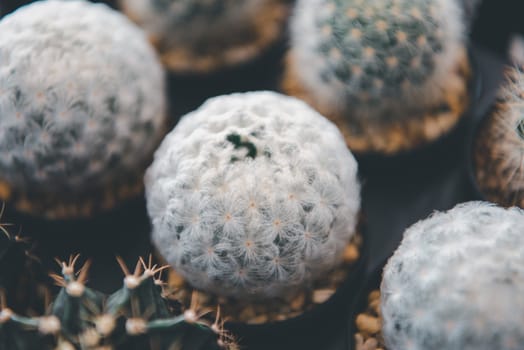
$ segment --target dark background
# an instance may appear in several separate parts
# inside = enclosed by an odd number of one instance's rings
[[[370,257],[367,271],[372,271],[385,257],[389,256],[398,244],[405,228],[434,211],[448,209],[461,202],[478,198],[468,176],[468,159],[467,148],[471,132],[492,104],[496,88],[500,81],[508,41],[512,32],[522,31],[517,2],[504,2],[486,0],[480,7],[472,28],[472,44],[470,50],[475,76],[472,86],[472,105],[463,121],[452,133],[432,146],[401,156],[387,159],[369,157],[359,159],[361,180],[363,184],[362,205],[366,218]],[[129,265],[134,265],[138,256],[144,256],[152,252],[149,237],[150,229],[143,198],[136,198],[112,211],[89,220],[50,222],[15,212],[8,205],[8,211],[3,221],[13,222],[21,226],[23,234],[30,236],[36,245],[36,251],[49,269],[57,269],[52,261],[53,257],[65,258],[74,253],[81,253],[83,258],[93,258],[89,285],[105,292],[112,292],[120,286],[123,276],[114,259],[115,255],[121,255]],[[181,115],[196,108],[208,97],[232,92],[269,89],[273,90],[277,88],[287,44],[285,38],[253,62],[206,76],[168,76],[168,95],[173,126]],[[323,349],[344,350],[348,348],[347,323],[332,325],[326,319],[326,327],[336,328],[336,336],[320,340]],[[0,0],[0,17],[31,1]],[[311,349],[319,348],[319,344],[311,345]],[[350,301],[346,305],[349,314]]]

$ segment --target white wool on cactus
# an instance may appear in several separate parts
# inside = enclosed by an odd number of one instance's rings
[[[161,64],[143,32],[123,15],[102,4],[94,4],[87,1],[67,1],[47,0],[26,6],[2,19],[0,25],[0,180],[6,182],[15,191],[26,192],[51,193],[58,197],[75,193],[96,190],[132,173],[139,179],[164,130],[165,115],[164,74]]]
[[[524,211],[517,208],[504,209],[485,202],[468,202],[443,213],[438,213],[414,225],[405,232],[403,241],[385,267],[381,288],[381,312],[383,320],[383,335],[388,350],[520,350],[524,341],[524,236],[522,230],[524,223]]]
[[[272,92],[254,92],[217,97],[209,100],[197,110],[185,116],[163,142],[146,174],[146,188],[147,206],[153,225],[153,239],[161,254],[194,286],[216,294],[249,297],[265,297],[282,296],[308,284],[331,269],[340,261],[343,250],[355,232],[360,206],[360,187],[357,177],[357,163],[347,148],[341,134],[333,124],[299,100]]]

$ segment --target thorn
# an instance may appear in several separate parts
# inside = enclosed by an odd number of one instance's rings
[[[54,280],[55,284],[59,286],[60,287],[66,287],[67,284],[66,283],[63,277],[59,275],[54,273],[50,273],[49,276]]]
[[[190,304],[190,310],[196,310],[198,303],[198,292],[195,290],[192,291],[192,292]]]
[[[77,254],[74,256],[70,256],[69,260],[70,262],[69,261],[69,266],[73,268],[73,270],[75,266],[78,259],[79,259],[80,255],[81,254]]]
[[[86,261],[80,270],[78,276],[77,281],[83,284],[85,284],[85,283],[87,279],[87,274],[90,267],[91,267],[92,262],[90,259]]]
[[[138,260],[133,274],[135,277],[139,277],[142,273],[142,266],[139,258],[139,262]]]
[[[148,267],[145,263],[145,262],[142,257],[139,257],[139,261],[143,267],[145,271],[146,269],[147,271]]]
[[[120,256],[116,256],[116,259],[119,265],[125,276],[127,276],[131,275],[131,274],[122,258]]]
[[[153,270],[153,274],[157,275],[156,274],[170,268],[170,266],[168,265],[164,265],[164,266],[157,268]]]
[[[2,288],[0,288],[0,310],[3,310],[7,308],[6,291]]]

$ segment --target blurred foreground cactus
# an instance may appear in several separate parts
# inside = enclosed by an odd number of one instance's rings
[[[93,212],[113,207],[118,201],[141,193],[143,172],[165,129],[164,75],[161,65],[143,32],[124,16],[104,5],[78,0],[69,1],[47,0],[27,5],[0,20],[0,199],[11,200],[20,210],[52,218],[69,218],[89,215]]]
[[[475,179],[481,192],[485,195],[487,199],[505,206],[517,205],[524,208],[524,65],[515,64],[515,66],[506,68],[505,74],[506,78],[499,92],[498,100],[490,113],[481,124],[475,136],[472,153]]]
[[[146,31],[159,51],[165,65],[171,70],[181,72],[208,72],[222,67],[241,63],[253,58],[275,41],[282,35],[290,6],[291,0],[120,0],[123,11]]]
[[[462,10],[454,0],[298,0],[291,24],[291,44],[286,77],[283,83],[285,90],[306,100],[325,115],[335,120],[345,135],[350,148],[355,151],[393,153],[415,147],[436,138],[450,129],[457,121],[464,110],[467,102],[467,77],[469,73],[465,47],[465,31],[462,21]]]
[[[44,317],[26,317],[18,315],[4,305],[0,313],[0,348],[14,350],[32,350],[36,349],[49,350],[98,350],[102,349],[113,350],[142,350],[187,349],[191,350],[206,349],[234,349],[231,337],[222,330],[222,323],[218,316],[214,322],[202,317],[210,310],[199,310],[196,298],[189,309],[175,311],[171,302],[163,296],[162,282],[155,277],[164,268],[153,265],[150,260],[147,265],[141,258],[134,272],[130,273],[122,261],[119,261],[125,273],[124,284],[122,288],[108,297],[97,291],[91,289],[85,285],[89,261],[78,271],[74,270],[78,256],[61,263],[61,275],[53,275],[56,282],[61,286],[61,290]]]
[[[261,299],[292,294],[299,289],[307,288],[312,282],[333,269],[342,259],[342,253],[355,233],[360,207],[360,186],[357,179],[357,164],[336,127],[301,101],[272,92],[253,92],[217,97],[209,100],[197,110],[185,116],[165,139],[155,155],[155,160],[146,173],[146,194],[148,211],[153,225],[153,239],[160,253],[194,287],[219,295]]]
[[[405,232],[402,243],[384,269],[381,290],[382,331],[387,350],[423,349],[428,350],[521,350],[524,343],[524,239],[522,232],[524,225],[524,211],[517,208],[504,209],[484,202],[468,202],[444,213],[438,213],[414,225]]]

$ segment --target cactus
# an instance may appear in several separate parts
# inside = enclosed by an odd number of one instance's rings
[[[42,312],[45,304],[45,300],[49,293],[50,280],[45,272],[43,267],[38,258],[34,253],[34,246],[28,239],[20,234],[12,234],[13,226],[2,222],[1,220],[4,212],[5,204],[2,204],[0,211],[0,294],[11,304],[14,311],[25,313],[29,313]]]
[[[355,231],[360,203],[359,184],[357,178],[357,165],[336,127],[301,101],[272,92],[254,92],[212,98],[196,111],[185,116],[157,150],[153,164],[146,173],[146,195],[148,211],[153,224],[153,239],[160,253],[192,286],[215,294],[239,297],[246,299],[282,296],[309,285],[315,279],[324,274],[341,261],[341,254]]]
[[[324,114],[335,119],[345,134],[350,148],[360,152],[373,151],[392,153],[432,140],[455,124],[465,106],[467,80],[457,72],[465,62],[464,32],[461,8],[452,0],[299,0],[291,24],[291,49],[284,89],[290,93],[303,97]],[[431,123],[425,119],[439,119],[429,127],[415,124]],[[416,134],[399,137],[399,133],[413,133],[414,127],[419,129]]]
[[[0,199],[9,199],[16,203],[17,209],[49,217],[66,217],[85,216],[96,210],[113,207],[117,199],[123,199],[139,193],[142,187],[141,177],[164,130],[164,79],[161,65],[143,33],[124,16],[104,5],[80,1],[65,1],[47,0],[28,5],[0,20],[0,143]]]
[[[524,208],[524,171],[523,167],[524,161],[524,66],[515,65],[514,67],[508,67],[505,72],[506,79],[499,92],[498,99],[493,110],[481,124],[474,140],[473,151],[475,175],[479,188],[486,196],[490,200],[505,206],[517,205]]]
[[[459,205],[445,213],[438,213],[414,225],[406,231],[402,242],[384,269],[381,287],[381,312],[383,320],[382,330],[387,350],[428,350],[520,350],[524,341],[524,257],[522,249],[524,242],[522,231],[524,224],[524,211],[518,208],[503,209],[484,202],[470,202]]]
[[[281,35],[288,11],[290,0],[119,0],[125,13],[143,27],[159,50],[165,65],[173,71],[188,72],[208,72],[219,68],[244,62],[251,59],[272,43]]]
[[[129,349],[218,349],[222,348],[233,349],[232,337],[224,331],[218,315],[213,323],[204,318],[202,310],[198,310],[196,303],[181,313],[175,313],[163,294],[161,281],[155,277],[164,267],[153,266],[150,259],[147,265],[142,258],[132,274],[120,259],[119,261],[126,275],[123,287],[108,297],[86,286],[85,282],[89,265],[89,261],[76,273],[75,268],[77,256],[61,263],[62,270],[61,275],[52,276],[62,288],[45,316],[33,318],[18,315],[3,305],[0,315],[0,348],[4,349],[31,350],[36,348],[45,350],[60,349],[106,349],[110,350]]]

